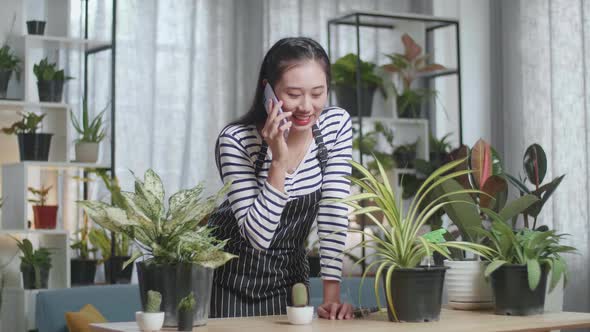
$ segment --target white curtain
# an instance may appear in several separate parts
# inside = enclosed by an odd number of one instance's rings
[[[500,128],[495,128],[495,133],[504,133],[495,138],[502,143],[509,171],[513,173],[522,172],[522,156],[527,146],[535,142],[542,145],[548,156],[547,180],[563,174],[567,175],[541,213],[541,222],[561,233],[571,234],[566,243],[577,247],[581,255],[567,255],[570,274],[570,282],[565,291],[565,310],[590,311],[589,267],[588,258],[590,253],[588,244],[590,197],[590,70],[590,0],[522,0],[516,1],[508,0],[501,3],[497,24],[502,26],[499,37],[501,62],[500,88],[497,95],[502,101]]]

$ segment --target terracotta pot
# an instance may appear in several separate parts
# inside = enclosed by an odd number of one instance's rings
[[[45,205],[43,206],[33,206],[34,216],[34,221],[35,229],[55,229],[56,227],[58,206],[53,206]]]

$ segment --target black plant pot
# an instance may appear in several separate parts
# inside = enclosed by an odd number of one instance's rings
[[[429,154],[430,162],[432,163],[438,168],[448,162],[448,154],[444,152],[430,152]]]
[[[22,274],[23,280],[23,289],[44,289],[48,288],[49,268],[40,268],[40,282],[38,286],[36,283],[35,271],[32,265],[21,265],[20,268]]]
[[[36,161],[46,161],[49,159],[49,155],[51,140],[53,134],[43,133],[37,133],[35,134],[18,134],[18,140],[20,156],[21,161],[31,160]]]
[[[40,21],[32,20],[26,22],[27,26],[27,30],[28,34],[33,35],[43,35],[46,23],[45,21]]]
[[[0,70],[0,99],[6,99],[7,93],[8,84],[10,80],[12,74],[12,70]]]
[[[445,273],[447,268],[443,266],[433,266],[429,267],[420,267],[408,269],[399,268],[394,270],[390,281],[392,298],[396,316],[395,317],[388,304],[388,316],[390,321],[411,322],[423,322],[438,321],[440,316],[442,295]],[[383,280],[385,288],[386,277],[384,274]]]
[[[53,102],[60,103],[62,100],[63,88],[65,81],[61,80],[52,80],[50,81],[39,81],[37,82],[39,98],[40,102]]]
[[[71,284],[74,286],[89,285],[94,284],[95,275],[96,271],[97,261],[98,260],[90,259],[73,258],[71,261]]]
[[[528,277],[526,265],[504,265],[492,273],[491,278],[491,283],[495,299],[496,306],[495,313],[499,315],[514,315],[523,316],[541,314],[544,312],[545,297],[547,277],[547,270],[544,268],[538,287],[533,291],[531,291],[528,284]]]
[[[148,290],[154,290],[160,292],[162,296],[162,309],[165,313],[164,326],[177,326],[178,322],[177,311],[178,302],[192,291],[197,300],[194,313],[194,325],[199,326],[206,325],[209,312],[213,275],[213,269],[203,267],[195,264],[159,265],[142,262],[137,262],[137,266],[138,280],[142,305],[144,312],[147,299],[147,294]]]
[[[309,267],[309,277],[319,277],[321,273],[321,269],[320,258],[319,256],[307,256]]]
[[[133,264],[129,264],[125,269],[122,269],[123,264],[131,257],[129,256],[115,256],[110,258],[104,262],[105,274],[105,279],[110,281],[111,273],[111,267],[113,270],[113,276],[115,283],[120,284],[130,284],[133,268]]]
[[[415,165],[416,153],[415,151],[395,151],[393,155],[393,156],[398,168],[414,168]]]
[[[193,329],[194,317],[194,312],[192,311],[179,310],[177,314],[178,316],[178,325],[177,330],[180,331],[192,331]]]
[[[357,93],[356,86],[340,85],[335,85],[334,89],[339,107],[345,109],[352,117],[359,116],[357,101]],[[364,85],[361,89],[361,103],[362,115],[366,117],[371,116],[373,97],[376,90],[376,86],[372,86]]]
[[[401,118],[420,118],[422,113],[421,106],[422,106],[421,101],[415,101],[411,95],[405,93],[398,96],[396,100],[398,117]]]

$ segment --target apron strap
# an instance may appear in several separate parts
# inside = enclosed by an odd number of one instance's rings
[[[322,176],[326,167],[328,159],[328,153],[324,143],[322,134],[317,124],[314,124],[312,128],[312,133],[314,137],[315,142],[318,148],[317,157],[319,160]],[[267,154],[268,146],[267,142],[263,138],[261,148],[257,156],[257,160],[255,162],[255,176],[257,177],[264,163]]]

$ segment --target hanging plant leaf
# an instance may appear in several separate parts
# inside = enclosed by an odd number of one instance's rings
[[[547,162],[546,155],[542,147],[538,144],[533,144],[528,147],[524,155],[523,159],[523,163],[524,169],[528,178],[535,186],[537,189],[543,181],[546,174],[547,168]]]
[[[471,151],[471,155],[470,159],[471,163],[471,169],[474,171],[473,176],[476,188],[481,188],[486,181],[492,174],[492,165],[491,150],[490,146],[487,142],[480,138],[475,144]]]

